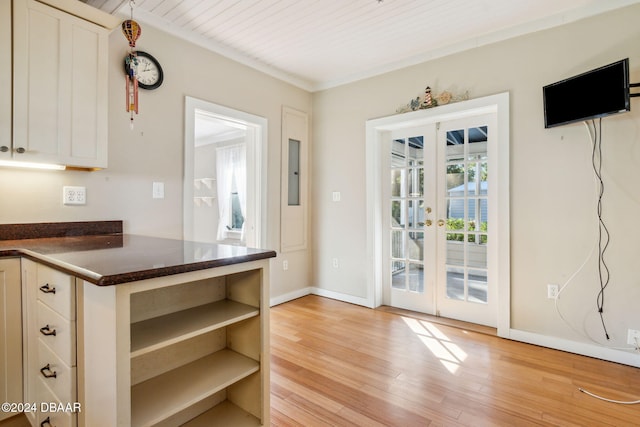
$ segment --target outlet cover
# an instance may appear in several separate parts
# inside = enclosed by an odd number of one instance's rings
[[[63,186],[63,205],[86,205],[86,187],[72,186]]]
[[[556,299],[558,296],[559,289],[558,285],[554,284],[548,284],[547,287],[547,298],[552,299]]]
[[[638,330],[628,329],[628,335],[627,344],[631,345],[636,346],[640,343],[640,330]]]

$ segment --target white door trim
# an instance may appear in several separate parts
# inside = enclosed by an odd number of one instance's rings
[[[366,192],[367,252],[366,256],[367,268],[367,306],[376,307],[382,305],[383,280],[382,267],[384,259],[382,249],[382,180],[388,177],[380,172],[382,159],[381,144],[388,132],[400,128],[411,127],[486,113],[495,113],[497,118],[496,163],[499,167],[495,174],[500,190],[497,195],[497,220],[492,223],[499,227],[496,245],[498,264],[498,298],[497,331],[499,336],[508,337],[510,328],[510,285],[509,166],[510,162],[509,155],[510,136],[509,115],[509,93],[503,93],[409,113],[368,120],[366,124]]]
[[[193,197],[194,139],[195,113],[197,109],[206,111],[222,119],[227,119],[247,125],[255,129],[254,139],[255,143],[253,150],[249,150],[247,156],[248,167],[252,168],[252,176],[253,186],[256,190],[252,199],[247,201],[248,206],[252,206],[259,221],[253,224],[254,234],[257,238],[256,247],[267,247],[267,161],[268,123],[267,119],[262,117],[189,96],[185,96],[185,134],[183,184],[183,228],[186,227],[186,223],[193,215]]]

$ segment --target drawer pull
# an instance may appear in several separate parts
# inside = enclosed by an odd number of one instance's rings
[[[56,330],[54,329],[50,329],[49,325],[48,324],[44,327],[40,328],[40,332],[44,335],[47,336],[56,336]]]
[[[43,427],[48,426],[53,427],[50,421],[50,417],[47,417],[45,420],[40,423],[40,427]]]
[[[50,364],[47,364],[46,366],[40,369],[40,371],[45,378],[55,378],[58,376],[57,375],[56,371],[51,371],[50,366]]]
[[[54,287],[49,287],[49,285],[48,283],[38,288],[44,293],[51,293],[55,294],[56,292],[56,288]]]

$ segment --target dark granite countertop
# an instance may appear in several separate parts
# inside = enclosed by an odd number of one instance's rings
[[[274,257],[276,253],[271,250],[255,249],[237,246],[203,243],[116,233],[95,235],[36,238],[23,238],[11,240],[0,240],[0,257],[17,256],[24,256],[100,286],[106,286],[212,268]]]

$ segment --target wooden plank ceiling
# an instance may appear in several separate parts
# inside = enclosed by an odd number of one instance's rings
[[[450,53],[568,22],[634,3],[639,0],[327,0],[134,0],[134,19],[196,42],[215,51],[309,90],[318,90],[421,62]],[[131,3],[127,0],[81,0],[108,13],[129,16]]]

